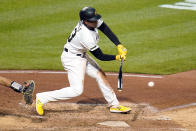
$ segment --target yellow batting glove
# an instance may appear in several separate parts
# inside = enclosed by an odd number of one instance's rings
[[[123,55],[122,54],[126,55],[127,53],[127,49],[121,44],[120,43],[117,47],[119,55]]]
[[[122,61],[120,60],[123,59],[123,62],[126,58],[127,57],[123,54],[121,55],[116,55],[116,60]]]

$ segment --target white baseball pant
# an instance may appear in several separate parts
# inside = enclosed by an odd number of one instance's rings
[[[108,102],[109,106],[112,106],[119,105],[119,103],[114,92],[110,86],[110,85],[101,71],[98,65],[90,56],[86,54],[84,57],[78,56],[75,55],[77,54],[73,54],[70,52],[65,52],[64,50],[61,56],[61,60],[65,70],[67,70],[68,74],[68,78],[70,85],[71,86],[67,87],[57,90],[39,93],[36,94],[36,97],[44,104],[49,103],[47,102],[54,101],[70,99],[77,96],[81,95],[83,91],[84,85],[84,81],[85,73],[87,73],[90,77],[95,78],[104,97],[107,102]]]

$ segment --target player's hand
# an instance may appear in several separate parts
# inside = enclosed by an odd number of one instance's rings
[[[122,58],[124,62],[126,60],[126,56],[123,54],[121,55],[116,55],[116,60],[122,61],[121,60]]]
[[[127,49],[121,44],[120,43],[117,47],[119,55],[123,55],[122,54],[126,55],[127,53]]]

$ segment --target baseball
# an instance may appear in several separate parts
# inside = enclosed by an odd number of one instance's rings
[[[151,87],[153,87],[155,85],[153,81],[149,81],[151,82],[148,82],[148,86]]]

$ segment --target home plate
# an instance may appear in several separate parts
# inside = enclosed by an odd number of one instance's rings
[[[126,122],[122,121],[103,121],[105,122],[96,123],[98,124],[107,126],[118,127],[130,127]]]

